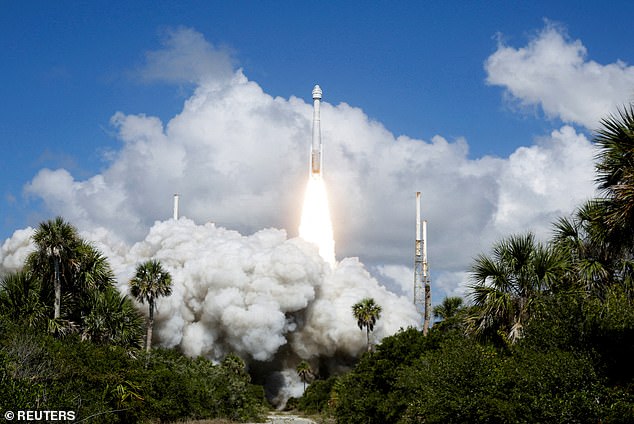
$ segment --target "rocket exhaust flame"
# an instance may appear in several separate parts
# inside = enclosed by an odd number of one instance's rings
[[[314,174],[309,177],[306,189],[301,222],[299,229],[299,236],[305,240],[318,245],[320,256],[333,267],[335,264],[335,245],[332,227],[325,184],[320,174]]]

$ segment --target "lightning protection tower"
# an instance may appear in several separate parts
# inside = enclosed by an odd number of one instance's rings
[[[427,335],[429,329],[431,309],[431,296],[429,272],[427,258],[427,221],[422,221],[422,239],[421,236],[420,199],[421,193],[416,191],[416,231],[415,248],[414,271],[414,303],[418,310],[423,310],[423,334]]]

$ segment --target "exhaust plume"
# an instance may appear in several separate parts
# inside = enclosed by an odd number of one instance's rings
[[[385,310],[372,335],[376,343],[403,328],[419,324],[419,315],[410,300],[390,292],[373,278],[357,258],[346,258],[332,265],[326,262],[315,245],[300,238],[288,238],[284,230],[267,228],[248,236],[212,224],[198,225],[188,218],[181,219],[156,222],[144,239],[130,247],[114,238],[110,232],[103,230],[84,235],[109,257],[116,274],[120,292],[129,293],[127,281],[132,277],[137,264],[151,258],[159,259],[173,277],[173,292],[171,296],[158,299],[155,317],[155,344],[170,348],[178,348],[190,357],[201,356],[220,361],[228,353],[236,353],[246,361],[255,380],[265,385],[271,401],[283,404],[289,395],[296,395],[300,382],[293,371],[301,360],[308,360],[314,370],[322,369],[327,373],[338,370],[366,350],[365,334],[359,330],[351,312],[352,305],[365,297],[373,297]]]

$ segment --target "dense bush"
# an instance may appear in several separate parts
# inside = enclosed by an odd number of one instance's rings
[[[397,335],[385,338],[373,353],[368,353],[363,356],[353,371],[341,377],[336,396],[335,414],[339,423],[372,422],[380,423],[394,422],[407,407],[407,397],[402,397],[397,388],[398,377],[401,370],[409,366],[426,351],[436,349],[438,340],[436,336],[424,337],[421,332],[414,328],[400,331]]]
[[[424,356],[412,366],[401,373],[401,393],[408,395],[410,403],[401,421],[408,423],[424,422],[435,423],[470,422],[528,423],[535,422],[597,422],[599,406],[597,400],[601,393],[601,389],[589,359],[564,351],[538,352],[518,347],[511,353],[501,353],[490,347],[483,346],[469,339],[455,339],[433,354]]]
[[[526,331],[526,336],[516,344],[501,347],[479,341],[456,331],[432,330],[427,338],[415,330],[410,329],[385,339],[375,352],[364,356],[353,370],[339,379],[339,387],[331,390],[330,397],[336,389],[337,404],[334,412],[338,423],[509,423],[553,422],[562,423],[609,423],[634,422],[634,384],[631,361],[633,345],[634,311],[628,297],[615,288],[603,301],[581,294],[562,293],[545,299]],[[298,404],[308,410],[316,393],[326,388],[318,386],[314,391],[309,388]]]
[[[331,404],[332,397],[331,394],[333,387],[337,381],[337,377],[333,376],[325,380],[316,380],[309,386],[301,398],[297,401],[295,406],[302,411],[309,413],[322,413],[327,412]]]
[[[191,418],[196,419],[223,417],[238,421],[256,420],[263,411],[263,391],[261,387],[251,385],[243,363],[236,357],[217,366],[204,358],[190,359],[173,350],[155,350],[149,358],[140,353],[138,357],[131,357],[125,349],[117,346],[100,345],[74,337],[67,337],[62,340],[0,320],[3,338],[0,342],[0,409],[5,410],[29,409],[48,410],[71,410],[76,412],[78,420],[90,417],[91,423],[130,423],[154,420],[165,422]]]

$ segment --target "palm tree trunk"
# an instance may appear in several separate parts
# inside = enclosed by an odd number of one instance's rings
[[[150,299],[148,303],[149,303],[149,316],[147,328],[146,343],[146,352],[150,352],[151,348],[152,338],[153,326],[154,316],[153,318],[154,306],[154,299]]]
[[[370,331],[369,326],[366,326],[367,344],[367,351],[370,352],[371,350],[370,339],[370,335],[369,337]]]
[[[61,284],[60,273],[59,258],[55,256],[53,260],[54,260],[54,293],[55,297],[54,302],[54,319],[60,318],[61,314]]]
[[[425,301],[424,306],[424,314],[423,331],[423,335],[426,337],[429,331],[431,315],[431,289],[428,281],[425,283],[424,292]]]

